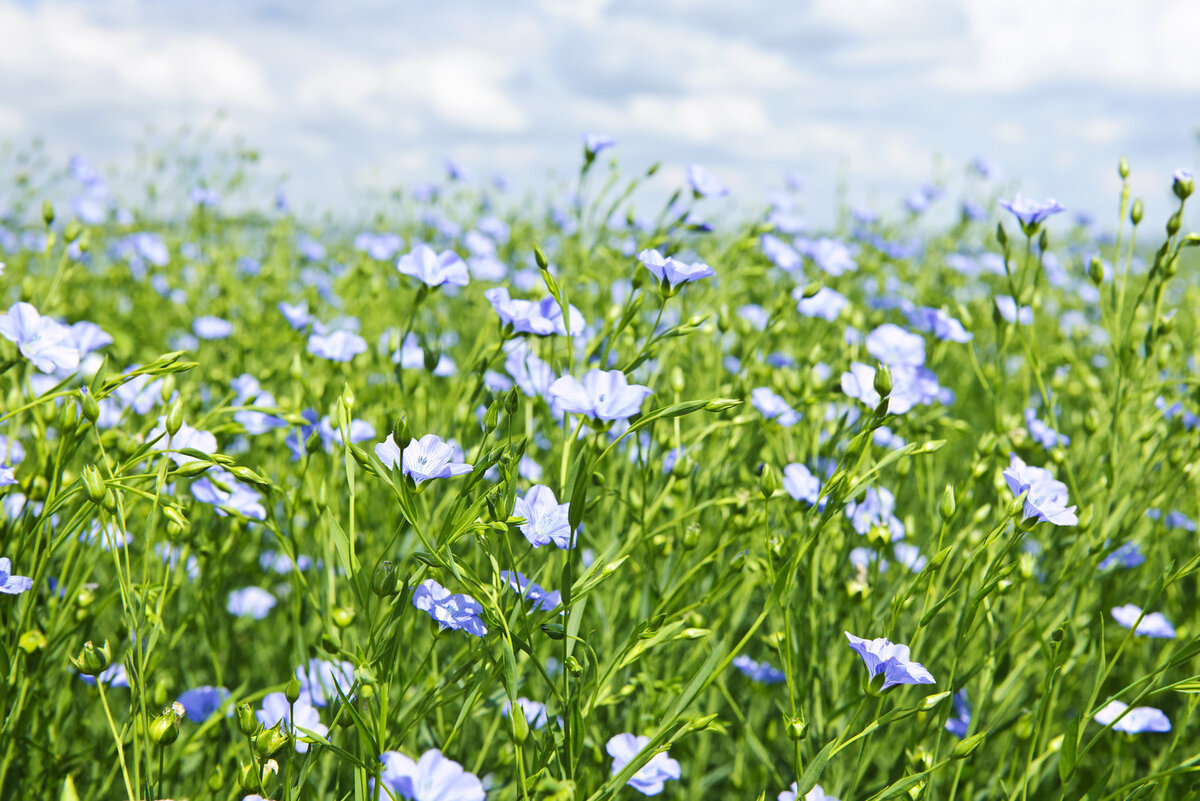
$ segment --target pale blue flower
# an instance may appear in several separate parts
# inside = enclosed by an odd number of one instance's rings
[[[264,727],[270,728],[281,722],[283,731],[293,734],[295,738],[295,752],[306,753],[309,748],[308,736],[301,729],[310,731],[322,737],[328,733],[328,727],[321,723],[318,712],[303,695],[292,705],[283,692],[272,692],[262,698],[262,707],[254,713]]]
[[[1122,702],[1113,700],[1094,715],[1093,719],[1098,723],[1105,726],[1112,724],[1112,729],[1131,734],[1150,732],[1164,733],[1172,731],[1171,723],[1163,711],[1152,707],[1138,707],[1130,708]]]
[[[1032,438],[1046,449],[1050,449],[1059,446],[1067,447],[1070,443],[1070,438],[1057,432],[1037,417],[1034,409],[1026,408],[1024,414],[1027,428]]]
[[[784,399],[768,387],[759,387],[752,390],[751,395],[751,404],[765,417],[769,420],[773,419],[783,427],[790,427],[801,419],[800,414],[793,409]]]
[[[568,305],[568,318],[564,320],[561,308],[553,297],[547,297],[537,301],[511,298],[507,288],[497,287],[485,291],[484,295],[504,324],[512,324],[514,332],[545,336],[553,334],[564,336],[568,335],[568,323],[571,335],[579,335],[586,324],[582,314],[574,305]]]
[[[585,152],[590,160],[608,148],[615,146],[615,139],[609,136],[601,134],[587,134],[583,137]]]
[[[176,451],[184,449],[191,449],[206,454],[215,454],[218,448],[215,436],[211,432],[193,428],[184,422],[174,436],[167,435],[165,417],[159,416],[157,425],[147,434],[147,441],[155,440],[150,449],[151,453],[167,450]],[[197,458],[180,453],[172,452],[167,456],[180,467],[199,460]]]
[[[655,754],[647,763],[629,778],[627,784],[645,795],[656,795],[662,792],[666,780],[681,779],[681,768],[679,763],[670,757],[664,751]],[[611,774],[617,775],[651,742],[649,737],[623,733],[610,738],[606,745],[606,751],[613,759]]]
[[[777,237],[771,234],[763,234],[760,240],[760,246],[765,256],[778,267],[788,272],[792,272],[802,267],[802,259],[800,254],[793,248]]]
[[[419,439],[412,439],[401,455],[400,461],[403,474],[410,476],[417,486],[425,481],[438,478],[448,478],[469,474],[473,468],[470,464],[451,461],[458,456],[454,446],[441,440],[436,434],[426,434]],[[387,466],[394,469],[396,463],[394,450],[399,450],[390,434],[381,447],[377,446],[376,453]]]
[[[535,730],[541,730],[548,721],[548,714],[544,704],[524,697],[517,697],[516,702],[530,727]],[[506,718],[511,714],[512,702],[506,699],[502,707],[502,714]]]
[[[13,574],[10,558],[6,557],[0,557],[0,593],[11,595],[21,594],[29,590],[32,586],[33,582],[31,578]]]
[[[820,492],[820,482],[812,473],[806,465],[799,463],[790,463],[783,468],[783,488],[795,500],[802,500],[811,505],[818,503]]]
[[[183,692],[177,699],[179,704],[183,706],[185,715],[189,720],[199,723],[206,721],[221,708],[230,696],[230,691],[224,687],[200,686]],[[232,707],[227,712],[232,714]]]
[[[961,688],[953,697],[953,714],[946,720],[945,729],[960,739],[966,738],[971,720],[971,711],[966,688]]]
[[[226,517],[230,511],[249,519],[261,521],[266,519],[266,511],[259,494],[237,480],[230,472],[218,467],[213,467],[201,478],[193,483],[191,488],[193,496],[200,502],[212,505],[219,516]]]
[[[1136,542],[1131,541],[1123,544],[1116,549],[1102,560],[1098,567],[1099,570],[1107,570],[1118,566],[1127,569],[1139,566],[1145,562],[1146,557],[1141,552]]]
[[[721,197],[729,194],[729,190],[726,185],[702,165],[694,163],[688,166],[686,172],[687,181],[693,192],[698,197]]]
[[[846,514],[856,532],[863,535],[869,533],[872,528],[883,528],[889,532],[892,540],[901,540],[905,535],[905,525],[894,515],[895,503],[894,495],[885,488],[868,487],[861,501],[851,500],[846,507]]]
[[[1030,306],[1017,306],[1016,301],[1010,296],[1002,295],[995,298],[995,304],[1002,318],[1010,324],[1018,324],[1023,326],[1031,325],[1033,321],[1033,312]]]
[[[464,770],[460,764],[445,757],[438,749],[426,751],[418,762],[397,751],[386,751],[379,757],[384,767],[379,779],[395,796],[412,801],[484,801],[486,795],[481,781],[475,775]]]
[[[114,688],[129,688],[127,672],[124,662],[114,662],[106,668],[97,676],[79,674],[79,678],[89,685],[96,685],[98,681],[107,687]]]
[[[925,667],[910,659],[910,652],[907,645],[893,643],[886,638],[868,640],[854,636],[848,632],[844,632],[852,650],[859,654],[868,670],[869,677],[873,684],[876,677],[883,677],[882,683],[878,688],[879,692],[903,684],[932,684],[936,681]]]
[[[334,361],[347,362],[368,349],[366,341],[360,336],[352,332],[343,330],[335,330],[325,334],[319,333],[315,330],[310,335],[308,342],[308,351],[316,356]]]
[[[803,287],[798,287],[793,291],[792,296],[797,302],[797,309],[801,315],[808,317],[815,317],[830,321],[835,320],[850,302],[840,293],[828,287],[822,287],[810,298],[803,298]]]
[[[202,340],[219,340],[231,336],[234,330],[233,324],[222,318],[209,315],[196,317],[193,322],[193,333]]]
[[[1028,490],[1024,505],[1023,512],[1025,518],[1035,518],[1041,522],[1048,522],[1060,526],[1073,526],[1078,524],[1078,518],[1075,513],[1076,506],[1066,506],[1068,499],[1068,489],[1064,483],[1055,479],[1047,469],[1027,465],[1013,453],[1010,458],[1010,466],[1004,471],[1003,475],[1015,498]]]
[[[466,286],[469,282],[469,272],[465,263],[458,254],[449,249],[437,254],[428,245],[418,244],[407,254],[401,257],[397,264],[397,270],[402,274],[416,278],[428,286],[433,287],[444,285]]]
[[[532,601],[535,608],[545,611],[552,611],[561,604],[561,591],[548,591],[530,580],[519,571],[500,571],[500,578],[516,593],[524,600]]]
[[[626,377],[620,370],[604,371],[592,368],[585,376],[582,382],[570,375],[563,376],[553,382],[548,391],[548,398],[564,412],[580,414],[603,421],[624,420],[637,413],[644,401],[653,391],[645,386],[628,384]]]
[[[960,321],[952,317],[940,309],[929,307],[918,307],[909,312],[908,316],[911,324],[920,330],[933,333],[935,337],[941,340],[965,343],[973,340],[973,334],[967,332]]]
[[[925,363],[925,344],[923,338],[906,330],[895,324],[888,323],[878,327],[865,337],[866,350],[879,361],[892,367],[907,366],[919,367]]]
[[[296,304],[291,304],[281,300],[277,307],[280,312],[285,318],[289,326],[298,331],[302,330],[314,322],[314,317],[309,311],[307,300]]]
[[[347,661],[333,661],[311,657],[306,665],[296,667],[295,674],[301,685],[301,695],[317,707],[323,707],[340,699],[339,690],[342,694],[349,695],[354,683],[354,665]]]
[[[17,302],[5,313],[0,314],[0,335],[17,345],[20,352],[42,373],[73,370],[79,365],[80,357],[71,329],[49,317],[41,316],[30,303]]]
[[[703,278],[714,276],[715,272],[710,266],[701,262],[691,263],[686,263],[670,257],[665,257],[656,249],[642,250],[636,258],[651,272],[660,283],[665,283],[669,290],[675,288],[682,284],[699,280]]]
[[[466,594],[453,594],[433,579],[426,579],[413,591],[412,602],[414,607],[429,614],[439,625],[441,629],[463,630],[474,636],[483,637],[487,632],[487,627],[480,615],[484,609],[478,601]]]
[[[1114,619],[1125,628],[1133,630],[1135,635],[1147,636],[1157,638],[1176,638],[1176,630],[1161,612],[1156,612],[1143,614],[1142,609],[1132,604],[1127,604],[1122,606],[1112,608],[1111,613]]]
[[[766,662],[758,662],[743,654],[733,659],[731,664],[751,680],[761,684],[773,684],[783,682],[786,678],[785,673]]]
[[[1017,217],[1025,231],[1035,230],[1038,225],[1051,215],[1064,211],[1065,207],[1052,198],[1041,201],[1025,197],[1019,191],[1010,201],[1000,200],[999,204]]]
[[[839,801],[839,799],[826,793],[819,785],[814,785],[812,789],[805,795],[803,801]],[[778,794],[777,801],[797,801],[798,790],[799,790],[798,782],[793,782],[788,790],[783,791]]]
[[[258,587],[251,586],[232,591],[228,594],[226,608],[229,613],[238,617],[247,617],[257,620],[264,619],[276,603],[276,599],[267,591]]]
[[[569,503],[559,503],[551,489],[543,485],[532,486],[524,497],[515,499],[513,515],[526,519],[518,528],[534,548],[552,543],[563,550],[570,547],[571,531],[568,519]]]
[[[824,272],[835,277],[857,270],[858,266],[851,248],[842,242],[828,237],[823,237],[815,240],[795,239],[796,250],[810,259]]]

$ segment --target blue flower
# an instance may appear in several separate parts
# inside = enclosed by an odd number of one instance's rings
[[[282,300],[277,307],[288,323],[292,328],[298,331],[302,330],[312,323],[314,319],[313,315],[309,312],[307,301],[302,301],[297,304],[290,304]]]
[[[219,317],[209,315],[205,315],[193,319],[193,333],[202,340],[217,340],[226,338],[232,335],[235,327],[229,321]]]
[[[945,729],[958,738],[962,739],[967,736],[971,720],[971,711],[966,688],[961,688],[953,697],[953,714],[946,720]]]
[[[355,356],[366,351],[368,347],[366,341],[360,336],[352,332],[343,330],[334,330],[325,334],[315,331],[311,333],[308,342],[308,348],[309,352],[319,357],[334,361],[345,362],[351,361]]]
[[[403,244],[403,240],[398,235],[391,233],[384,233],[363,232],[354,237],[354,250],[365,253],[371,258],[380,261],[386,261],[393,257]]]
[[[446,250],[437,254],[428,245],[418,244],[407,254],[401,257],[397,264],[397,270],[401,273],[418,279],[428,286],[434,287],[446,284],[460,286],[466,286],[469,282],[469,274],[466,263],[454,251]]]
[[[807,793],[802,801],[839,801],[839,799],[826,793],[820,785],[814,785],[812,789]],[[777,801],[797,801],[798,789],[798,782],[793,782],[789,790],[781,791],[777,797]]]
[[[518,528],[534,548],[552,543],[563,550],[570,547],[571,531],[568,519],[569,503],[559,504],[552,490],[545,485],[535,485],[526,493],[525,498],[516,498],[513,510],[514,515],[526,519]]]
[[[127,672],[123,662],[115,662],[96,676],[79,674],[80,679],[90,685],[96,685],[98,681],[108,687],[115,688],[129,688]]]
[[[902,522],[894,516],[895,502],[894,495],[885,488],[868,487],[861,501],[851,500],[846,507],[846,514],[856,532],[863,535],[869,533],[872,528],[883,528],[889,532],[892,540],[904,539],[906,529]]]
[[[797,302],[797,310],[805,317],[816,317],[829,321],[836,319],[849,302],[842,294],[828,287],[821,287],[811,298],[804,298],[802,286],[793,291],[792,296]]]
[[[517,697],[516,702],[530,727],[535,730],[543,728],[549,720],[545,704],[522,697]],[[504,717],[509,717],[512,707],[512,702],[506,698],[501,710]]]
[[[1159,638],[1176,638],[1176,632],[1174,628],[1161,612],[1156,612],[1143,614],[1143,610],[1132,604],[1127,604],[1119,607],[1112,608],[1111,613],[1114,619],[1122,626],[1128,629],[1132,629],[1135,635]]]
[[[178,698],[178,702],[183,706],[186,717],[195,722],[204,722],[217,712],[230,696],[230,691],[223,687],[201,686],[184,691]],[[228,712],[233,713],[231,708]]]
[[[593,160],[598,154],[611,147],[615,146],[615,141],[612,137],[601,134],[586,134],[583,138],[586,157]]]
[[[455,477],[470,473],[473,468],[470,464],[451,461],[459,456],[454,445],[444,442],[435,434],[426,434],[418,440],[413,438],[400,455],[399,461],[403,475],[409,475],[417,486],[430,479]],[[376,454],[387,467],[394,469],[397,462],[396,453],[399,449],[390,433],[386,441],[375,447]]]
[[[0,335],[17,345],[20,352],[42,373],[52,373],[62,370],[73,370],[79,366],[80,355],[70,328],[48,317],[41,316],[30,303],[16,302],[6,313],[0,314]]]
[[[228,594],[226,608],[229,613],[238,617],[249,617],[256,620],[261,620],[269,613],[276,603],[276,599],[267,590],[252,586],[232,591]]]
[[[241,483],[229,472],[221,468],[214,467],[209,470],[205,476],[192,484],[192,494],[198,501],[212,505],[219,516],[226,517],[230,511],[249,519],[262,521],[266,519],[266,511],[261,502],[261,496],[255,491]]]
[[[1022,306],[1018,307],[1016,302],[1011,296],[1004,295],[995,297],[995,304],[1002,318],[1010,324],[1031,325],[1033,321],[1033,312],[1030,306]]]
[[[295,737],[295,750],[300,753],[307,753],[309,746],[308,738],[301,729],[311,731],[323,738],[328,732],[328,727],[321,723],[318,712],[302,695],[294,704],[290,704],[284,692],[273,692],[263,697],[261,709],[257,710],[255,714],[261,724],[268,728],[282,722],[284,731],[292,733]]]
[[[1024,197],[1019,192],[1009,201],[1000,200],[998,204],[1016,216],[1027,233],[1034,231],[1045,219],[1054,214],[1064,211],[1065,207],[1052,198],[1040,201]]]
[[[1028,490],[1024,505],[1023,512],[1025,518],[1035,518],[1040,522],[1048,522],[1060,526],[1077,526],[1078,519],[1075,513],[1076,506],[1067,507],[1068,490],[1065,484],[1055,479],[1047,469],[1027,465],[1013,453],[1010,458],[1010,467],[1005,470],[1003,475],[1015,498]]]
[[[645,386],[628,384],[626,377],[620,370],[604,371],[592,368],[585,376],[582,382],[570,375],[563,376],[554,381],[548,389],[548,399],[564,412],[580,414],[603,421],[624,420],[637,413],[644,401],[653,391]]]
[[[715,271],[708,265],[701,262],[691,263],[686,263],[670,257],[665,257],[656,249],[648,249],[640,252],[636,258],[651,272],[660,283],[664,283],[668,289],[673,289],[684,283],[691,282],[715,275]]]
[[[910,323],[919,330],[931,332],[940,340],[965,343],[973,340],[973,335],[965,330],[961,322],[939,309],[928,307],[919,307],[908,313]]]
[[[784,672],[765,662],[758,662],[743,654],[732,660],[732,665],[753,681],[763,684],[771,684],[783,682],[786,677]]]
[[[102,525],[99,520],[93,519],[89,529],[80,533],[79,541],[91,544],[99,544],[103,550],[107,551],[116,548],[121,548],[133,541],[133,537],[120,529],[114,520]]]
[[[693,163],[686,168],[686,179],[696,197],[721,197],[729,194],[729,189],[714,175],[700,164]]]
[[[13,485],[17,483],[15,476],[14,468],[8,465],[0,464],[0,487]]]
[[[680,763],[670,757],[664,751],[657,753],[641,768],[628,779],[627,784],[645,795],[657,795],[663,791],[665,781],[682,777]],[[624,733],[613,736],[606,744],[606,751],[613,759],[611,775],[617,775],[651,742],[649,737]]]
[[[778,267],[788,272],[794,271],[802,267],[802,258],[796,250],[772,234],[763,234],[760,241],[760,246],[765,256]]]
[[[6,557],[0,557],[0,593],[14,595],[24,593],[32,587],[32,578],[13,574],[10,559]]]
[[[790,463],[783,468],[783,488],[795,500],[802,500],[811,505],[818,503],[820,492],[820,482],[804,464],[798,463]]]
[[[397,751],[386,751],[379,757],[384,767],[379,780],[394,794],[410,801],[484,801],[485,793],[482,783],[475,775],[465,771],[461,765],[445,757],[438,749],[426,751],[417,762]]]
[[[424,580],[414,591],[412,601],[414,607],[429,614],[439,625],[441,629],[463,630],[474,636],[483,637],[487,632],[486,625],[480,616],[483,610],[481,604],[469,595],[452,593],[432,579]]]
[[[1163,733],[1171,731],[1171,723],[1163,711],[1152,707],[1138,707],[1130,708],[1122,702],[1113,700],[1093,716],[1093,720],[1102,725],[1107,726],[1111,724],[1113,729],[1131,734],[1147,732],[1156,732]]]
[[[507,288],[497,287],[485,291],[484,296],[490,303],[503,323],[512,325],[515,332],[546,336],[554,333],[565,337],[568,333],[567,323],[571,334],[578,335],[585,326],[585,320],[580,311],[573,305],[568,305],[568,318],[564,321],[561,308],[553,297],[547,297],[538,302],[511,298]]]
[[[501,571],[499,575],[504,582],[524,600],[532,601],[535,607],[544,611],[552,611],[561,604],[561,591],[548,591],[530,580],[520,572],[512,571]]]
[[[1057,432],[1036,417],[1036,413],[1033,409],[1027,408],[1024,414],[1028,431],[1033,439],[1048,450],[1057,446],[1069,446],[1070,438]]]
[[[865,343],[867,351],[881,362],[893,367],[904,366],[922,366],[925,361],[925,344],[923,338],[906,330],[895,324],[888,323],[878,327],[866,336]]]
[[[838,240],[823,237],[815,240],[796,239],[795,244],[798,251],[816,263],[821,270],[834,277],[857,270],[858,266],[851,248]]]
[[[768,387],[759,387],[752,390],[751,395],[751,403],[766,419],[773,419],[785,428],[792,426],[801,419],[799,414],[787,404],[785,400]]]
[[[167,436],[165,417],[159,416],[157,425],[147,435],[147,441],[155,440],[150,452],[170,450],[168,457],[180,467],[199,460],[185,454],[173,452],[184,449],[191,449],[210,455],[216,453],[218,448],[215,436],[210,432],[192,427],[184,422],[173,436]]]
[[[1119,566],[1126,569],[1137,567],[1145,562],[1145,556],[1140,550],[1136,542],[1131,541],[1123,544],[1114,550],[1100,562],[1098,569],[1103,571]]]
[[[845,632],[851,649],[859,654],[867,668],[872,687],[878,692],[903,684],[934,684],[935,680],[929,671],[918,663],[910,659],[910,652],[907,645],[893,643],[886,638],[866,640]],[[881,683],[877,677],[882,678]]]
[[[296,667],[295,674],[300,683],[302,696],[318,707],[324,707],[340,698],[338,691],[348,696],[354,683],[354,665],[347,661],[333,661],[311,657],[306,665]]]

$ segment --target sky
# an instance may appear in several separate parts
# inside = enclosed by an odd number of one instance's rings
[[[1200,4],[1192,0],[807,0],[598,0],[387,2],[380,0],[0,1],[0,140],[21,145],[40,135],[56,160],[77,152],[99,166],[128,164],[139,141],[162,145],[179,128],[215,125],[218,142],[240,139],[262,152],[264,170],[285,177],[288,196],[316,207],[336,206],[381,190],[440,177],[448,157],[482,178],[500,174],[516,187],[546,187],[548,176],[566,183],[578,167],[583,133],[614,136],[621,166],[633,172],[661,160],[657,183],[670,190],[691,162],[701,162],[733,188],[733,201],[752,206],[791,173],[805,179],[805,211],[818,221],[830,218],[843,182],[850,201],[898,210],[899,199],[932,177],[956,175],[977,155],[999,166],[1006,185],[1106,219],[1115,217],[1118,157],[1129,157],[1135,193],[1145,196],[1149,213],[1167,214],[1171,171],[1200,161]]]

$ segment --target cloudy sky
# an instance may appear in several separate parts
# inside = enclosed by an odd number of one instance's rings
[[[832,208],[839,178],[847,179],[851,200],[889,207],[939,169],[948,174],[978,154],[993,160],[1013,184],[1039,196],[1054,195],[1071,208],[1112,216],[1116,159],[1127,154],[1151,210],[1165,209],[1171,170],[1196,164],[1200,150],[1200,4],[1192,0],[734,0],[548,0],[544,2],[349,0],[182,0],[82,2],[0,0],[0,139],[20,144],[40,133],[57,159],[78,151],[99,165],[125,162],[151,127],[162,140],[181,125],[204,124],[223,110],[222,137],[240,136],[264,153],[268,170],[287,174],[288,192],[303,202],[341,202],[365,187],[388,187],[437,177],[447,156],[482,176],[501,173],[517,186],[534,186],[577,167],[581,133],[604,132],[618,139],[621,163],[632,170],[662,160],[661,183],[677,182],[688,162],[702,161],[746,199],[760,197],[790,172],[804,177],[809,214]]]

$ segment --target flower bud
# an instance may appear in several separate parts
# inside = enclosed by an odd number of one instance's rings
[[[1126,157],[1121,157],[1118,166],[1118,172],[1119,176],[1122,180],[1127,179],[1130,173],[1130,167]]]
[[[760,493],[764,499],[768,499],[778,490],[779,486],[778,478],[771,468],[769,464],[764,464],[761,471],[759,483],[759,489]]]
[[[379,565],[372,577],[372,590],[377,597],[382,598],[391,596],[396,593],[398,581],[394,565],[389,559]]]
[[[952,484],[947,484],[944,490],[939,509],[939,514],[944,521],[947,521],[953,517],[956,511],[956,501],[954,488]]]
[[[1131,207],[1130,214],[1130,219],[1133,225],[1136,226],[1140,224],[1144,216],[1144,204],[1140,197],[1134,200],[1134,201]]]
[[[238,783],[239,787],[249,793],[257,793],[261,788],[260,776],[256,762],[252,760],[249,764],[243,763],[240,766],[238,772]]]
[[[582,674],[583,670],[582,666],[574,655],[569,655],[564,663],[567,670],[572,677],[577,678]]]
[[[983,742],[986,736],[987,732],[981,732],[964,739],[957,743],[952,751],[951,759],[963,759],[968,757],[978,749]]]
[[[1191,170],[1179,169],[1174,172],[1172,188],[1174,193],[1181,201],[1186,199],[1194,192],[1194,178]]]
[[[706,411],[715,412],[721,412],[741,405],[743,401],[739,399],[719,398],[707,402],[704,407]]]
[[[518,743],[522,743],[528,738],[529,732],[529,725],[522,708],[519,703],[512,703],[508,715],[512,732],[513,739]]]
[[[489,434],[496,430],[498,425],[499,405],[499,401],[495,400],[488,406],[482,422],[482,428],[485,434]]]
[[[1089,278],[1092,284],[1098,287],[1104,282],[1104,272],[1103,263],[1098,256],[1093,256],[1089,264],[1088,273]]]
[[[67,435],[74,431],[78,420],[78,407],[73,398],[69,397],[63,403],[59,418],[59,428],[62,434]]]
[[[219,764],[215,766],[207,782],[207,787],[210,793],[215,795],[220,791],[224,784],[224,779],[223,772]]]
[[[540,270],[544,271],[548,270],[549,264],[548,260],[541,248],[535,244],[534,249],[535,262]]]
[[[880,363],[876,369],[873,384],[875,391],[879,394],[881,398],[886,398],[892,390],[893,385],[891,371],[888,365]]]
[[[107,488],[104,481],[95,465],[87,465],[83,468],[82,475],[82,480],[89,500],[94,504],[99,505],[103,500]]]
[[[1008,243],[1008,239],[1007,234],[1002,224],[998,223],[997,225],[996,236],[998,242],[1002,247],[1006,247]]]
[[[242,703],[237,708],[236,715],[238,728],[241,734],[248,737],[255,735],[261,728],[252,706],[248,703]]]
[[[283,721],[279,720],[275,725],[260,732],[254,738],[254,749],[256,756],[260,759],[266,759],[280,751],[289,742],[289,737],[283,730]]]
[[[1166,231],[1169,237],[1175,236],[1181,228],[1181,211],[1177,211],[1168,218],[1166,225]]]
[[[692,523],[687,526],[684,531],[682,542],[683,547],[689,550],[694,549],[698,545],[700,537],[700,527],[698,523]]]
[[[41,212],[41,216],[44,223],[47,228],[51,226],[55,218],[55,211],[50,199],[45,199],[43,202]]]
[[[84,417],[94,424],[98,418],[100,411],[97,402],[91,392],[83,392],[82,409]]]
[[[554,640],[562,640],[565,636],[565,629],[563,625],[558,623],[549,623],[545,624],[542,624],[540,628],[548,637]]]
[[[809,725],[802,715],[794,717],[784,715],[787,735],[792,741],[799,741],[803,740],[807,733]]]
[[[157,745],[164,747],[175,742],[179,734],[179,721],[174,711],[168,708],[151,722],[149,732],[151,740]]]
[[[289,704],[294,705],[300,697],[301,689],[299,678],[293,674],[285,686],[284,694]]]
[[[333,609],[331,615],[335,625],[340,629],[344,629],[353,624],[356,614],[354,609],[349,607],[341,606]]]
[[[340,644],[338,640],[333,634],[326,632],[321,636],[321,646],[324,651],[331,655],[335,655],[339,653],[340,649]]]
[[[177,398],[171,405],[168,410],[165,427],[167,432],[170,437],[174,437],[182,427],[183,419],[183,412],[181,400]]]
[[[107,639],[101,646],[97,647],[90,641],[85,642],[78,657],[72,657],[71,662],[81,674],[96,677],[111,665],[111,654]]]

